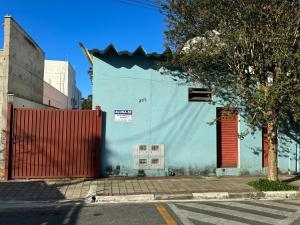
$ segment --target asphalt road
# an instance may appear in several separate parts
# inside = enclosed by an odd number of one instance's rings
[[[85,206],[81,204],[45,206],[37,206],[28,204],[23,207],[19,205],[12,208],[8,205],[2,204],[0,208],[0,225],[57,225],[61,224],[92,225],[96,224],[105,225],[201,225],[209,225],[213,224],[222,225],[240,225],[249,224],[254,225],[258,224],[265,225],[300,225],[300,200],[276,201],[256,201],[220,201],[198,202],[169,202],[161,203],[111,204],[91,205]]]

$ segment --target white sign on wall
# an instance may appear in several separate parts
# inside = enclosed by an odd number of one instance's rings
[[[132,110],[114,110],[114,113],[115,121],[120,122],[131,122],[132,120]]]

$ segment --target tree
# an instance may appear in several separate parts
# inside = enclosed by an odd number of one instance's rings
[[[298,1],[286,0],[168,0],[161,2],[164,12],[167,16],[165,34],[167,47],[171,49],[173,53],[165,65],[174,66],[184,71],[180,75],[174,74],[191,82],[200,83],[211,89],[218,102],[226,107],[238,107],[241,115],[254,130],[267,125],[269,144],[269,160],[268,180],[278,180],[277,133],[293,123],[299,132],[300,122],[300,86],[299,82],[300,58],[300,9]]]
[[[87,110],[91,110],[92,108],[92,95],[89,95],[86,99],[84,98],[81,99],[82,107],[82,109]]]

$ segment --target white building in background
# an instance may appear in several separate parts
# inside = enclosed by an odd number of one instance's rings
[[[80,89],[76,87],[76,92],[75,97],[76,95],[76,102],[79,110],[80,109],[82,108],[81,102],[82,94],[80,90],[78,90]]]
[[[44,98],[44,104],[50,105],[52,101],[53,102],[52,106],[57,107],[53,103],[59,104],[65,104],[65,106],[58,108],[75,109],[81,109],[81,102],[80,104],[81,93],[76,86],[76,75],[75,71],[72,66],[68,61],[45,60],[44,81],[56,89],[67,97],[67,102],[63,101],[63,97],[57,94],[54,89],[50,90],[49,86],[47,91],[45,91]]]

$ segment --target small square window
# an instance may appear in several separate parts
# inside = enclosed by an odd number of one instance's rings
[[[159,149],[159,145],[152,145],[151,148],[152,151],[158,151]]]
[[[209,89],[205,88],[189,88],[188,91],[188,100],[191,101],[208,102],[210,102],[212,98],[212,93]]]
[[[151,159],[151,164],[158,164],[159,163],[159,159],[157,158],[153,158],[155,159]]]
[[[146,151],[147,150],[147,146],[145,145],[139,145],[139,150],[142,151]]]
[[[147,164],[147,159],[139,159],[139,164],[142,165],[140,164],[144,165]]]

